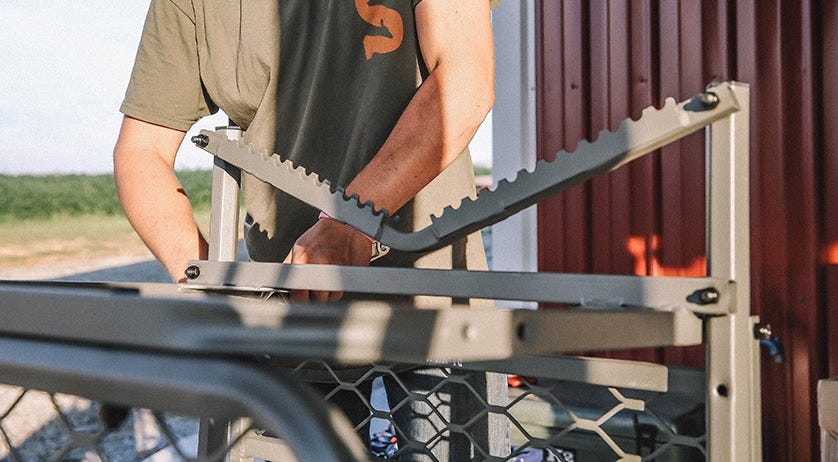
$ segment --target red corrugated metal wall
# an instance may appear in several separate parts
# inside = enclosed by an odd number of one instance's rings
[[[815,381],[838,372],[838,109],[838,1],[692,0],[577,1],[539,0],[537,12],[538,156],[549,159],[560,150],[574,151],[578,139],[594,139],[601,129],[615,129],[622,118],[637,117],[645,106],[662,104],[665,96],[683,100],[699,92],[711,81],[736,79],[752,85],[751,153],[752,297],[754,311],[772,325],[786,347],[786,361],[779,365],[765,357],[762,364],[764,453],[766,460],[816,460],[818,451]],[[548,200],[539,207],[539,267],[545,271],[664,275],[702,275],[705,269],[704,166],[703,136],[699,133],[617,171]],[[609,355],[684,365],[703,366],[703,348],[613,352]]]

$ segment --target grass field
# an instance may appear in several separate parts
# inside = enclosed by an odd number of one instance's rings
[[[143,256],[152,257],[133,230],[124,216],[116,196],[112,175],[70,175],[20,176],[0,175],[0,249],[0,269],[39,265],[85,262],[114,257]],[[195,208],[196,218],[202,230],[208,229],[211,194],[211,170],[178,172],[178,176]],[[476,176],[491,174],[489,169],[479,167],[475,169]]]
[[[152,257],[124,217],[116,195],[112,175],[74,175],[18,176],[0,175],[0,194],[4,198],[0,205],[0,269],[36,265],[63,264],[115,257],[136,256]],[[196,209],[196,217],[205,230],[208,223],[211,182],[211,171],[177,172]]]
[[[88,215],[122,215],[122,210],[117,197],[113,176],[109,174],[99,175],[52,175],[38,176],[24,175],[18,176],[0,175],[0,195],[3,199],[0,203],[0,223],[32,219]],[[176,173],[195,208],[200,209],[210,207],[212,171],[186,171]]]
[[[123,215],[99,215],[57,216],[43,219],[7,220],[0,223],[0,268],[10,268],[36,265],[79,263],[114,257],[143,256],[152,257]],[[209,217],[209,209],[196,211],[196,219],[203,230],[208,229]]]

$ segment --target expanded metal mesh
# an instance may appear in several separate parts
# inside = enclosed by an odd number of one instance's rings
[[[434,368],[408,373],[383,365],[373,365],[366,372],[348,379],[324,363],[306,363],[299,371],[317,368],[334,379],[331,384],[314,384],[325,399],[350,410],[362,441],[368,442],[372,458],[399,460],[437,460],[454,447],[465,448],[470,456],[453,460],[523,461],[693,461],[706,460],[703,397],[672,393],[657,393],[527,377],[503,376],[510,385],[501,400],[481,388],[482,372]],[[199,419],[140,409],[126,409],[64,394],[55,394],[0,385],[0,461],[196,461]],[[488,445],[485,429],[487,422],[500,423],[508,439],[501,447]],[[248,433],[269,443],[279,441],[257,431]],[[248,456],[240,451],[233,451],[231,461]]]
[[[187,454],[193,453],[197,442],[197,420],[181,416],[155,413],[144,409],[129,409],[100,403],[76,396],[32,390],[9,386],[0,386],[0,460],[25,462],[34,461],[109,461],[122,462],[144,460],[185,460],[177,451]]]

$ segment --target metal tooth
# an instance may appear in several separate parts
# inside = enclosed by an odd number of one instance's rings
[[[362,209],[364,206],[360,199],[360,196],[356,193],[354,193],[348,196],[347,197],[344,190],[344,194],[343,196],[345,201],[349,204],[353,205],[355,208]]]
[[[330,182],[327,180],[322,178],[318,175],[314,175],[313,177],[312,175],[312,181],[313,179],[315,185],[319,187],[329,187],[330,190]]]
[[[476,199],[464,198],[471,202],[487,201],[493,196],[503,192],[504,189],[506,189],[514,182],[508,178],[501,178],[493,188],[487,188],[478,192]],[[522,169],[515,173],[515,181],[521,177],[531,175],[528,171]]]
[[[376,209],[373,202],[368,200],[369,201],[365,201],[362,203],[359,202],[359,206],[362,208],[367,208],[371,210],[374,214],[376,211]]]
[[[591,139],[586,138],[578,141],[577,143],[577,147],[575,151],[579,150],[581,146],[593,144],[609,136],[613,132],[607,128],[603,128]],[[624,128],[623,124],[627,123],[627,120],[622,120],[617,130],[621,130]]]
[[[355,193],[355,194],[350,195],[347,199],[350,203],[354,205],[359,209],[369,209],[373,213],[375,213],[375,208],[374,204],[370,201],[362,201],[359,195]]]
[[[506,185],[510,184],[510,180],[508,178],[504,178],[500,180],[499,181],[496,188],[495,187],[495,191],[500,189]]]
[[[456,210],[450,205],[443,208],[439,215],[433,214],[431,218],[432,218],[432,221],[436,221],[436,220],[440,219],[448,213],[452,213]]]
[[[488,201],[492,197],[496,195],[498,190],[503,188],[502,184],[503,185],[509,183],[505,179],[501,179],[493,188],[487,188],[482,190],[478,192],[477,199],[473,199],[472,202],[475,202],[480,200],[484,201]]]

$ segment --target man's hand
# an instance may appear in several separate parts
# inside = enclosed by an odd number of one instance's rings
[[[429,76],[418,89],[386,141],[374,158],[346,187],[346,195],[357,194],[361,202],[370,201],[380,208],[396,212],[462,153],[491,108],[494,100],[494,62],[489,2],[485,0],[423,0],[415,8],[417,35]],[[313,263],[367,266],[371,252],[370,241],[357,231],[335,220],[322,219],[296,241],[285,263]],[[333,301],[340,298],[341,293],[292,291],[292,299],[300,301]]]
[[[355,266],[369,266],[371,251],[371,244],[369,238],[349,226],[331,218],[321,218],[318,222],[302,235],[296,242],[288,256],[283,261],[287,264],[329,264]],[[343,296],[342,292],[309,291],[305,290],[293,290],[291,296],[293,301],[302,302],[316,302],[337,301]]]

